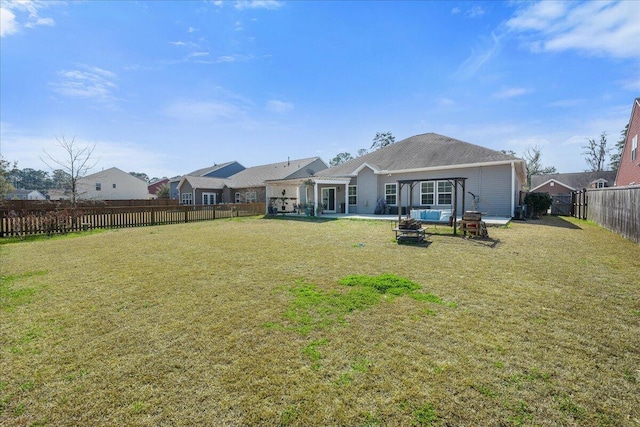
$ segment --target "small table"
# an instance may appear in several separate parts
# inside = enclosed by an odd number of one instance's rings
[[[424,241],[425,235],[425,228],[421,228],[415,229],[410,229],[394,228],[395,236],[396,234],[396,239],[399,243],[403,241],[416,242],[420,242]]]

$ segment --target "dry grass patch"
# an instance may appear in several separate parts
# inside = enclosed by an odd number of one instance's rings
[[[0,425],[147,425],[338,425],[361,426],[412,425],[453,425],[632,426],[640,424],[640,247],[594,225],[570,219],[548,218],[489,230],[493,241],[471,240],[447,235],[445,226],[438,228],[427,247],[397,245],[387,222],[342,220],[319,222],[259,219],[253,218],[112,231],[73,238],[48,239],[0,245]]]

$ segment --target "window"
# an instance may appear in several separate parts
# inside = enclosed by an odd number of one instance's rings
[[[236,192],[235,195],[235,203],[241,203],[241,194],[240,192]]]
[[[435,183],[432,181],[428,182],[421,182],[421,188],[420,186],[421,196],[421,205],[431,205],[435,203]]]
[[[635,161],[637,159],[638,145],[638,136],[637,134],[633,137],[632,141],[631,150],[631,161]]]
[[[439,205],[450,205],[452,202],[452,186],[451,182],[447,181],[437,181],[437,189],[438,193],[437,198],[438,202],[436,203]]]
[[[116,183],[113,183],[112,186],[113,189],[116,189]]]
[[[385,184],[385,196],[386,204],[389,205],[396,205],[397,203],[397,184]]]
[[[605,182],[603,181],[596,181],[594,187],[597,188],[605,188]]]
[[[97,182],[96,185],[96,191],[101,191],[101,183]]]
[[[217,198],[215,193],[203,193],[202,196],[202,204],[205,205],[212,205],[216,204],[216,198]]]
[[[181,204],[186,205],[192,205],[193,203],[192,198],[192,194],[190,193],[181,193]]]
[[[247,191],[245,194],[245,203],[252,203],[257,202],[257,195],[255,191]]]
[[[349,185],[351,186],[348,186],[348,204],[351,205],[357,205],[357,186],[353,185]]]

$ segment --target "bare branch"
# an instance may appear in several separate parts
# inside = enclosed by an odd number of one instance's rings
[[[51,166],[54,164],[70,176],[70,180],[72,196],[72,202],[75,206],[77,198],[77,181],[81,178],[86,175],[88,171],[95,167],[99,159],[93,159],[93,153],[96,145],[79,147],[75,143],[75,136],[68,142],[63,134],[59,137],[55,137],[58,144],[65,152],[64,159],[59,159],[53,156],[48,152],[44,150],[43,151],[48,161],[41,157],[41,161],[53,170],[58,168]]]

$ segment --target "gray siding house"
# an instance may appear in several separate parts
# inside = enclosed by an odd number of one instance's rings
[[[226,162],[227,163],[218,164],[208,167],[199,169],[191,172],[181,177],[172,178],[169,184],[170,186],[170,194],[172,199],[180,199],[180,193],[178,189],[178,186],[184,176],[195,177],[226,178],[227,178],[245,169],[245,167],[236,161]]]
[[[411,137],[342,164],[317,172],[310,180],[291,179],[268,182],[267,191],[276,195],[283,188],[297,189],[304,183],[307,189],[299,192],[302,203],[313,203],[327,213],[352,213],[371,214],[376,213],[376,208],[383,200],[389,214],[398,214],[400,199],[404,209],[412,199],[411,207],[417,209],[452,209],[454,193],[451,178],[465,178],[465,192],[458,191],[458,203],[464,198],[466,209],[479,211],[488,216],[512,217],[520,199],[520,192],[526,180],[526,166],[522,159],[493,150],[434,133],[428,133]],[[406,185],[402,187],[403,194],[398,194],[399,182],[405,180],[416,180],[412,188]]]
[[[204,176],[184,175],[176,186],[181,204],[207,204],[230,203],[244,203],[259,202],[267,204],[274,201],[267,196],[265,181],[287,179],[301,179],[312,175],[328,167],[325,162],[317,156],[312,158],[300,159],[245,168],[227,178],[219,178]],[[293,205],[299,203],[294,195],[289,195],[288,199],[289,210],[293,210]]]
[[[268,194],[266,183],[271,180],[294,179],[304,179],[328,168],[327,164],[319,157],[308,158],[257,166],[248,168],[230,177],[226,182],[228,197],[237,203],[252,202],[264,202],[270,204],[274,204],[277,197],[282,197],[281,191],[276,194]],[[299,203],[299,198],[294,194],[287,194],[288,206],[287,210],[293,210],[295,205]]]

